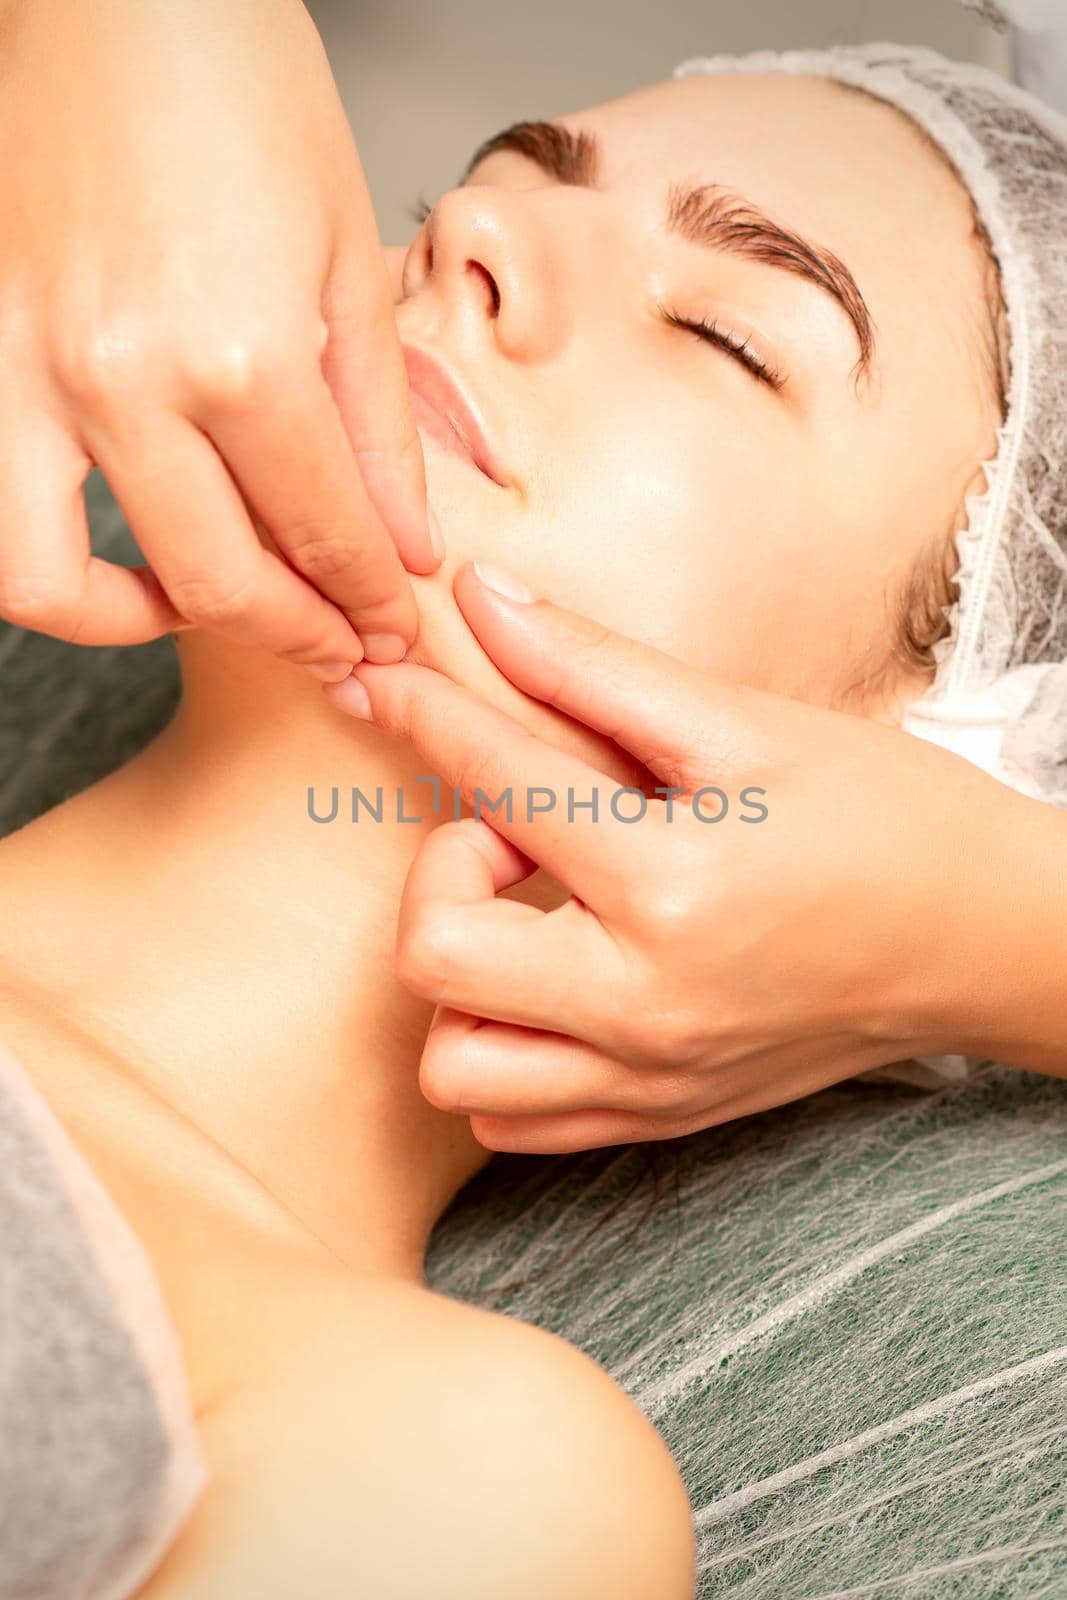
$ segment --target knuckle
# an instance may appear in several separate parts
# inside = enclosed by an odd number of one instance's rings
[[[30,629],[46,628],[50,631],[68,626],[71,619],[71,599],[54,577],[21,577],[11,574],[0,574],[0,614],[16,625]]]
[[[438,911],[413,918],[398,936],[395,962],[397,974],[405,985],[425,997],[440,1001],[446,998],[449,984],[455,974],[457,962],[457,931],[451,919]]]
[[[291,551],[292,558],[307,577],[316,582],[327,581],[349,570],[357,560],[352,539],[338,530],[324,530],[318,525],[302,533],[298,530],[289,530],[296,535]]]
[[[288,648],[274,650],[278,658],[296,666],[305,667],[316,665],[335,658],[334,647],[323,634],[316,637],[305,633],[302,637],[303,642]],[[347,671],[339,676],[347,677]],[[346,660],[346,668],[351,664]]]
[[[660,1117],[674,1117],[687,1115],[691,1105],[692,1086],[688,1076],[662,1070],[649,1074],[643,1087],[642,1096],[644,1103],[642,1108],[652,1115]]]
[[[478,793],[489,801],[496,801],[505,795],[510,786],[507,775],[512,769],[499,752],[487,748],[474,753],[465,765],[464,776],[471,795],[471,804]]]
[[[606,1042],[612,1053],[628,1058],[641,1060],[647,1058],[650,1045],[654,1044],[654,1031],[650,1025],[645,1007],[631,1003],[617,1010],[612,1017],[606,1019],[608,1035]]]
[[[264,358],[258,346],[245,339],[236,338],[199,348],[185,359],[186,374],[196,389],[214,400],[227,404],[244,404],[255,393],[263,372]]]
[[[185,577],[177,579],[169,585],[169,596],[176,607],[189,619],[205,626],[223,626],[248,615],[255,578],[253,573],[239,575],[212,574],[206,577]]]
[[[694,1065],[700,1061],[707,1049],[708,1043],[704,1026],[699,1015],[688,1006],[679,1006],[661,1015],[657,1032],[659,1056],[669,1066],[682,1067]],[[677,1102],[678,1086],[675,1082],[675,1094]]]
[[[117,323],[106,323],[92,329],[89,333],[65,342],[55,357],[55,368],[60,382],[70,398],[82,404],[98,407],[139,394],[144,386],[150,371],[150,353],[145,335],[135,328]]]
[[[200,396],[215,404],[230,408],[241,408],[257,400],[266,391],[272,391],[276,380],[281,382],[292,367],[294,356],[290,343],[275,333],[264,330],[230,333],[227,337],[202,339],[184,353],[182,364],[185,379]]]
[[[664,984],[661,956],[653,953],[645,967],[631,977],[630,1002],[613,1020],[611,1044],[615,1052],[630,1060],[645,1064],[655,1072],[690,1068],[702,1060],[708,1048],[706,1021],[699,1009],[689,998],[678,995],[677,985]]]
[[[672,875],[658,882],[648,893],[642,908],[643,916],[654,939],[674,942],[693,928],[703,901],[695,891],[692,879]]]

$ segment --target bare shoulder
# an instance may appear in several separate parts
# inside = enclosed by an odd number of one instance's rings
[[[437,1600],[587,1600],[596,1593],[622,1600],[692,1600],[695,1587],[695,1544],[689,1496],[661,1435],[624,1391],[591,1359],[552,1333],[412,1287],[392,1285],[310,1328],[299,1358],[274,1380],[250,1385],[202,1428],[213,1481],[181,1539],[138,1600],[287,1599],[297,1593],[332,1600],[373,1593],[375,1600],[412,1600],[432,1592]]]
[[[612,1595],[613,1600],[692,1600],[696,1583],[692,1511],[682,1479],[662,1437],[629,1396],[596,1362],[561,1338],[519,1320],[444,1301],[452,1327],[448,1341],[434,1347],[442,1362],[435,1385],[432,1366],[426,1376],[428,1393],[417,1398],[433,1418],[432,1436],[439,1454],[429,1480],[439,1485],[450,1469],[458,1478],[424,1526],[428,1547],[451,1559],[455,1595],[470,1600],[508,1595],[509,1600],[588,1600],[592,1594]]]

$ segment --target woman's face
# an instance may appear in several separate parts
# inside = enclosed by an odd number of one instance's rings
[[[437,203],[410,248],[389,250],[401,341],[431,353],[475,402],[507,482],[496,482],[422,429],[429,492],[445,533],[449,558],[438,575],[414,579],[422,621],[415,655],[516,711],[519,697],[478,648],[451,596],[451,571],[472,554],[515,571],[538,593],[698,665],[750,684],[825,704],[838,703],[887,647],[896,592],[933,536],[948,538],[979,461],[993,452],[995,423],[981,364],[982,264],[966,194],[916,130],[895,110],[819,79],[766,75],[699,76],[662,83],[562,119],[519,148],[494,149]],[[667,320],[668,315],[710,324],[761,368]],[[575,160],[578,134],[595,136],[599,160]],[[897,685],[897,709],[924,687],[915,678]],[[531,153],[538,149],[563,164],[546,171]],[[699,211],[706,210],[707,244],[696,238]],[[786,235],[768,233],[756,209]]]

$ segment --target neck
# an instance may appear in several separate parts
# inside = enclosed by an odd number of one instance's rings
[[[396,911],[407,868],[434,821],[429,785],[415,781],[426,765],[411,748],[334,710],[301,670],[205,635],[182,634],[183,699],[162,736],[119,771],[20,830],[3,843],[3,964],[108,1053],[131,1079],[243,1167],[337,1257],[355,1267],[418,1273],[429,1232],[452,1196],[491,1156],[474,1138],[466,1118],[431,1107],[418,1088],[418,1062],[434,1008],[405,990],[392,973]],[[382,787],[383,819],[350,821],[352,787],[373,799]],[[329,817],[337,789],[337,818],[324,824],[309,817],[308,788],[318,816]],[[422,816],[420,826],[396,822],[397,793],[408,816]]]

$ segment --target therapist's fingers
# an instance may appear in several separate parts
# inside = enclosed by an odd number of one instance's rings
[[[408,871],[397,916],[396,971],[404,983],[426,999],[505,1022],[536,1026],[574,1035],[603,1034],[605,1024],[590,1001],[605,986],[613,990],[625,985],[626,970],[620,949],[587,905],[573,899],[547,912],[523,902],[496,897],[534,871],[535,863],[486,823],[470,818],[441,825],[426,839]]]
[[[0,464],[0,480],[4,485],[5,519],[0,545],[0,617],[9,623],[83,645],[142,643],[179,628],[185,622],[148,566],[125,568],[92,554],[83,487],[91,463],[80,445],[51,419],[34,415],[10,388],[0,395],[0,437],[6,446]]]
[[[456,574],[453,591],[470,627],[499,669],[522,691],[552,705],[626,749],[667,785],[692,791],[723,776],[750,768],[756,755],[762,698],[760,692],[694,668],[665,652],[614,631],[592,619],[533,596],[528,601],[501,592],[480,577],[481,572],[495,583],[502,577],[513,589],[515,580],[484,563],[465,563]]]
[[[470,1131],[486,1149],[514,1155],[573,1155],[576,1150],[597,1150],[612,1144],[645,1144],[651,1139],[679,1139],[713,1125],[709,1117],[690,1117],[677,1123],[648,1122],[650,1118],[615,1110],[582,1110],[557,1117],[470,1117]],[[729,1122],[724,1114],[720,1122]]]
[[[321,364],[367,490],[408,570],[426,574],[436,569],[443,554],[439,528],[427,500],[424,456],[412,408],[408,378],[394,312],[396,295],[393,274],[381,248],[375,218],[358,152],[353,142],[351,170],[341,211],[342,222],[324,292],[323,313],[329,335]]]
[[[682,1136],[737,1114],[726,1101],[712,1113],[705,1108],[688,1114],[621,1109],[614,1102],[628,1092],[615,1064],[595,1050],[556,1035],[503,1027],[443,1006],[436,1012],[420,1063],[419,1084],[425,1098],[440,1109],[468,1116],[472,1133],[486,1148],[505,1153],[559,1154],[634,1142],[657,1141]],[[482,1104],[495,1106],[504,1102],[514,1105],[530,1103],[536,1113],[504,1115],[480,1109]],[[564,1104],[574,1109],[545,1115],[545,1108]],[[613,1088],[604,1087],[614,1072]],[[606,1103],[589,1106],[602,1096]]]
[[[475,1138],[487,1149],[499,1153],[561,1155],[610,1146],[665,1139],[671,1135],[648,1124],[647,1120],[599,1111],[587,1111],[579,1114],[548,1119],[470,1117],[470,1126]]]
[[[640,1114],[650,1122],[675,1122],[700,1108],[700,1091],[706,1104],[708,1087],[678,1073],[628,1066],[585,1041],[548,1029],[513,1026],[444,1006],[438,1009],[424,1048],[418,1079],[424,1096],[440,1108],[463,1113],[497,1116],[548,1115],[592,1109]]]
[[[415,745],[437,774],[501,833],[576,894],[599,910],[610,910],[625,893],[623,862],[633,863],[642,841],[632,837],[641,830],[614,822],[608,803],[619,786],[609,777],[573,755],[549,745],[481,697],[434,670],[406,660],[386,668],[362,664],[343,682],[323,686],[324,697],[354,715],[362,714],[356,698],[365,689],[374,724]]]
[[[501,1116],[474,1111],[467,1112],[473,1134],[486,1148],[517,1153],[560,1154],[618,1144],[681,1137],[763,1112],[838,1082],[843,1074],[837,1060],[828,1061],[820,1051],[817,1072],[793,1082],[791,1093],[783,1097],[773,1075],[754,1075],[750,1067],[719,1084],[706,1082],[702,1105],[695,1110],[687,1109],[691,1096],[673,1117],[667,1108],[657,1107],[653,1113],[597,1107],[553,1114]]]
[[[680,1137],[712,1125],[706,1113],[672,1123],[653,1121],[639,1114],[594,1109],[548,1117],[492,1117],[470,1114],[470,1128],[476,1139],[486,1148],[502,1153],[560,1155],[616,1145],[663,1140]],[[730,1120],[729,1114],[720,1119]]]
[[[396,548],[369,495],[334,400],[318,366],[299,368],[295,362],[278,373],[278,382],[260,384],[255,402],[236,393],[199,401],[194,417],[217,445],[235,479],[288,562],[336,606],[362,640],[368,659],[397,661],[416,637],[418,621],[413,591]]]
[[[129,423],[121,449],[105,434],[93,442],[93,452],[129,522],[130,528],[165,590],[184,617],[198,626],[214,629],[298,663],[360,659],[363,647],[344,616],[312,586],[260,543],[238,489],[211,442],[186,419],[154,411],[136,425]]]

